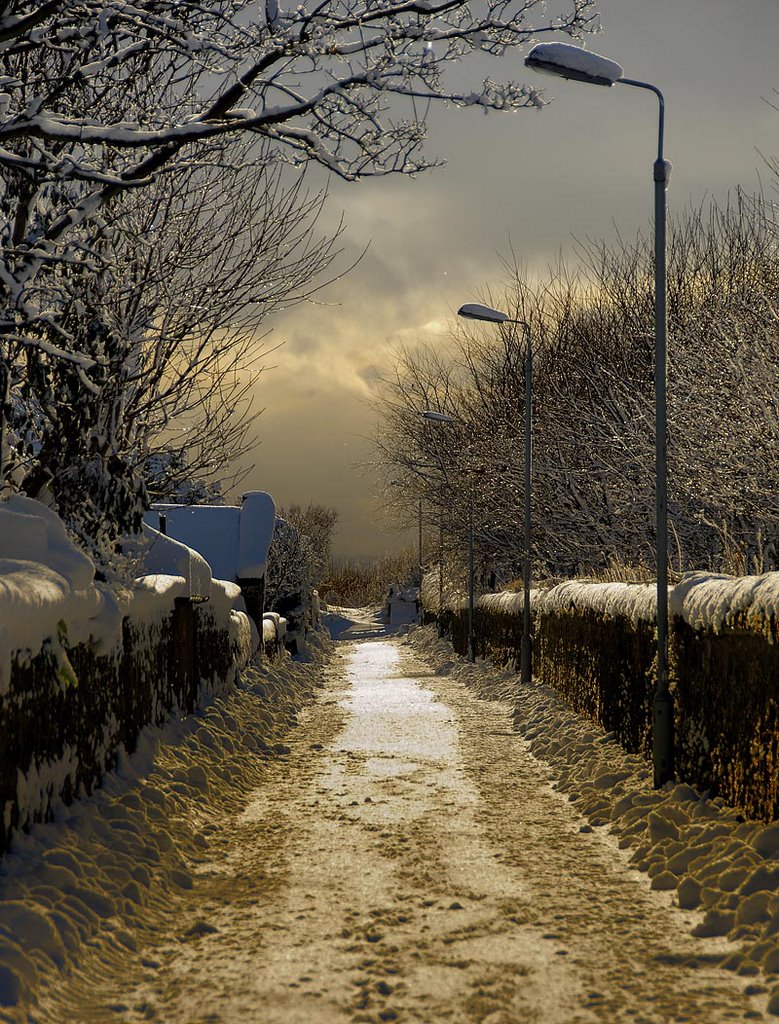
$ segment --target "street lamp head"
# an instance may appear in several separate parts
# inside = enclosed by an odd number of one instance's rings
[[[571,80],[604,86],[611,86],[623,77],[623,69],[617,62],[570,44],[556,42],[536,44],[525,57],[525,65],[535,70]]]
[[[424,418],[430,421],[445,423],[450,424],[454,424],[458,422],[456,418],[447,414],[431,410],[424,410],[421,414]]]
[[[461,306],[458,310],[458,315],[467,319],[497,323],[505,323],[510,320],[507,314],[487,306],[476,303],[469,303]]]

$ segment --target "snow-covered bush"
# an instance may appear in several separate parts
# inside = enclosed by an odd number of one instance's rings
[[[311,623],[311,605],[315,576],[319,562],[311,540],[288,520],[277,516],[268,557],[268,567],[266,575],[265,603],[266,609],[283,614],[289,621],[290,633],[306,629]]]

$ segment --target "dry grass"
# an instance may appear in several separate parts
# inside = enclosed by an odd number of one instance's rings
[[[415,578],[418,566],[416,552],[410,548],[396,553],[389,553],[370,561],[353,559],[331,564],[319,585],[319,593],[327,603],[347,607],[360,607],[381,605],[391,583],[407,585]]]

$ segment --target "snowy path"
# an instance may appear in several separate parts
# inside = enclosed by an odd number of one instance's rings
[[[370,636],[370,626],[344,634],[321,695],[288,736],[289,756],[268,762],[266,776],[242,811],[226,807],[189,887],[156,913],[136,953],[99,958],[89,971],[77,972],[50,996],[48,1019],[122,1024],[145,1020],[176,1024],[333,1024],[390,1021],[413,1024],[510,1024],[644,1021],[718,1024],[763,1016],[744,992],[746,981],[706,963],[720,945],[689,936],[689,916],[670,907],[668,897],[650,891],[647,879],[627,867],[614,842],[597,832],[581,831],[583,822],[512,728],[507,705],[478,700],[453,678],[435,676],[397,639]]]

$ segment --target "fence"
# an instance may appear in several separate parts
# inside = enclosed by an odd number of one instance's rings
[[[142,615],[133,615],[132,605],[122,621],[121,636],[107,653],[87,642],[70,646],[65,635],[45,641],[39,653],[18,652],[12,661],[10,675],[0,699],[0,805],[3,809],[0,853],[7,848],[13,830],[51,819],[57,807],[91,791],[113,765],[120,748],[132,753],[143,726],[161,724],[172,714],[192,712],[205,694],[227,687],[249,655],[251,632],[245,614],[220,608],[211,602],[196,604],[184,598],[159,597],[157,613],[150,615],[147,594]]]
[[[695,574],[671,590],[670,669],[675,708],[677,778],[725,799],[751,817],[773,822],[779,814],[779,573],[736,579]],[[554,688],[575,710],[610,730],[627,750],[651,758],[652,697],[654,692],[656,645],[652,586],[628,590],[628,584],[565,584],[544,594],[533,594],[533,639],[534,679]],[[474,611],[475,653],[499,664],[519,664],[522,628],[521,595],[488,595],[477,600]],[[460,655],[467,653],[467,610],[460,605],[440,609],[440,625]]]

